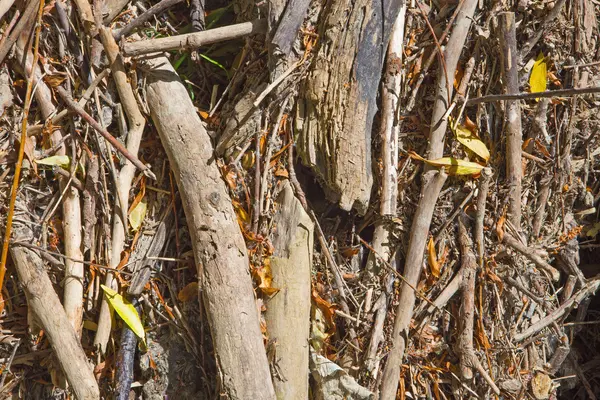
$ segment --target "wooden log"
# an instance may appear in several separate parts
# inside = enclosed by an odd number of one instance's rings
[[[144,67],[147,71],[147,100],[153,122],[157,129],[178,185],[192,241],[202,292],[204,306],[208,315],[223,394],[230,399],[274,399],[275,395],[259,324],[259,318],[251,280],[245,243],[224,182],[214,159],[211,141],[200,120],[184,85],[166,57],[157,57],[145,61]]]
[[[280,207],[274,219],[275,231],[273,241],[275,253],[270,262],[273,278],[273,286],[281,290],[266,302],[267,310],[265,316],[270,341],[273,345],[271,364],[275,371],[273,378],[277,399],[303,400],[308,398],[310,316],[311,304],[311,272],[314,224],[294,194],[290,182],[286,181],[277,201]]]
[[[296,146],[304,164],[310,166],[326,185],[332,200],[338,201],[345,211],[354,207],[360,212],[365,212],[370,199],[372,183],[371,144],[371,131],[376,108],[376,97],[389,36],[401,4],[400,0],[385,2],[383,6],[366,0],[358,0],[351,5],[345,0],[335,0],[321,11],[327,14],[319,28],[319,50],[310,71],[304,91],[304,104],[299,104],[299,139]]]

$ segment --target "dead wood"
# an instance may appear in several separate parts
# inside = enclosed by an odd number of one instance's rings
[[[146,121],[139,109],[132,89],[128,80],[123,61],[110,29],[104,27],[100,29],[100,37],[109,60],[113,78],[115,80],[120,99],[128,119],[127,152],[136,157],[139,149]],[[121,260],[121,253],[125,246],[125,239],[127,235],[128,223],[125,216],[128,209],[129,194],[136,167],[130,160],[127,160],[117,175],[116,199],[113,216],[112,239],[111,253],[109,266],[113,268],[117,267]],[[101,351],[105,353],[111,329],[111,319],[107,301],[103,298],[94,344],[99,347]],[[106,273],[105,285],[114,289],[115,285],[113,273]]]
[[[412,317],[416,295],[413,288],[417,285],[419,279],[428,230],[438,196],[448,175],[441,169],[424,188],[422,196],[414,216],[405,264],[404,275],[406,281],[402,284],[394,323],[393,346],[388,355],[383,373],[383,378],[380,391],[381,399],[395,399],[397,389],[401,364],[408,338],[410,322]]]
[[[189,226],[205,306],[208,316],[223,390],[230,398],[239,399],[257,398],[266,399],[275,397],[266,355],[259,326],[258,312],[254,304],[254,297],[245,246],[230,199],[213,158],[213,148],[184,86],[167,59],[163,57],[146,60],[148,85],[147,98],[152,117],[166,151],[178,185]]]
[[[314,225],[311,219],[295,196],[289,181],[284,181],[281,193],[277,199],[279,209],[273,220],[275,231],[273,238],[273,245],[276,250],[270,262],[273,278],[272,286],[280,290],[266,302],[267,310],[265,316],[271,345],[269,349],[271,369],[277,398],[284,399],[306,399],[308,395],[308,377],[311,295],[311,283],[312,251],[314,243]]]
[[[99,389],[92,371],[92,366],[88,361],[82,348],[77,335],[68,318],[63,308],[43,265],[42,261],[35,251],[18,246],[12,246],[11,255],[27,297],[29,307],[48,336],[53,350],[64,373],[73,391],[78,399],[100,399]]]
[[[323,9],[322,23],[319,28],[319,50],[308,76],[304,90],[304,101],[299,104],[303,126],[299,128],[301,132],[297,142],[298,152],[304,164],[310,166],[326,185],[331,198],[338,201],[343,210],[355,208],[361,213],[367,212],[373,182],[370,144],[380,73],[392,27],[397,17],[401,1],[395,0],[386,3],[384,11],[368,1],[361,0],[349,6],[346,1],[336,0]]]
[[[130,42],[123,44],[123,52],[125,56],[136,56],[164,51],[179,49],[194,49],[203,46],[220,42],[239,38],[253,34],[263,34],[266,30],[266,21],[262,20],[255,20],[225,27],[212,29],[205,31],[182,35],[175,36],[164,38],[141,41]]]
[[[506,136],[506,178],[510,189],[509,218],[520,234],[521,230],[522,154],[521,108],[518,100],[508,100],[506,104],[505,114]],[[501,31],[502,63],[502,69],[506,95],[517,94],[519,90],[518,67],[518,60],[515,18],[514,13],[507,12],[500,14],[499,18]]]

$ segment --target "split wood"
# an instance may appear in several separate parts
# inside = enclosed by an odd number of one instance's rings
[[[58,87],[57,92],[65,102],[68,108],[80,116],[99,133],[120,153],[130,161],[149,178],[156,180],[156,177],[149,167],[143,163],[112,135],[106,130],[85,111],[78,103],[73,100],[68,92],[63,87]]]
[[[265,20],[259,19],[251,22],[247,22],[190,34],[178,35],[170,37],[125,43],[123,46],[123,52],[125,56],[136,56],[164,51],[183,49],[194,49],[206,45],[239,38],[253,34],[262,34],[266,32],[267,24]]]

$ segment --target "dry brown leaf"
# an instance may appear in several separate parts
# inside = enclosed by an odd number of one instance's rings
[[[179,292],[177,296],[179,301],[183,302],[187,302],[196,298],[198,294],[199,288],[198,282],[195,281],[188,284],[180,291]]]

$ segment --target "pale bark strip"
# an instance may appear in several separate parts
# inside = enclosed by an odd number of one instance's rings
[[[66,259],[65,264],[65,276],[63,298],[63,304],[66,314],[78,337],[81,337],[83,312],[83,298],[84,264],[72,260],[82,260],[83,256],[81,248],[82,240],[81,208],[79,191],[72,186],[66,189],[62,204],[64,243]],[[57,110],[52,101],[52,93],[46,84],[41,78],[41,69],[36,64],[34,79],[36,87],[35,96],[44,119],[50,118]],[[25,49],[28,37],[22,34],[16,45],[16,53],[17,59],[25,62],[24,71],[31,71],[33,55],[29,52],[25,55]],[[62,130],[53,130],[51,137],[52,143],[55,145],[62,141]],[[58,176],[61,193],[65,190],[69,178],[64,176]],[[58,150],[57,155],[66,155],[66,150],[64,144]]]
[[[88,361],[77,336],[61,305],[60,301],[46,272],[41,259],[36,252],[14,244],[10,251],[20,282],[23,286],[30,308],[48,337],[54,353],[77,399],[83,400],[100,399],[99,390],[93,372],[92,365]]]
[[[391,244],[391,219],[396,215],[398,191],[398,153],[400,126],[398,107],[401,93],[403,44],[406,8],[407,3],[403,2],[391,34],[388,48],[384,82],[382,86],[382,121],[381,126],[383,171],[382,172],[380,210],[379,209],[380,219],[376,224],[373,238],[373,247],[376,254],[369,254],[369,259],[367,263],[367,270],[371,276],[379,276],[382,262],[389,262],[393,252]],[[372,374],[378,364],[377,357],[378,348],[383,338],[383,323],[384,317],[387,313],[388,297],[384,289],[378,299],[374,326],[365,360],[367,370]]]
[[[408,338],[409,328],[412,317],[416,296],[413,289],[418,283],[422,267],[425,245],[435,205],[441,189],[447,177],[445,171],[439,171],[424,189],[412,223],[408,250],[405,263],[404,276],[408,284],[404,281],[401,287],[392,338],[392,348],[388,354],[387,362],[384,369],[381,387],[380,398],[384,400],[396,398],[401,365]]]
[[[223,392],[231,399],[274,399],[275,395],[261,333],[244,240],[226,188],[214,159],[214,154],[210,139],[203,126],[190,99],[186,88],[167,59],[163,56],[146,60],[147,78],[147,99],[153,122],[156,126],[178,184],[190,232],[202,290],[203,301],[209,320]]]
[[[267,25],[266,20],[257,20],[199,32],[163,38],[147,40],[125,43],[123,47],[124,56],[135,56],[163,51],[182,49],[194,49],[205,45],[217,43],[222,41],[234,39],[253,34],[265,33]]]
[[[333,0],[323,8],[322,24],[319,28],[319,50],[312,65],[304,90],[304,98],[299,104],[304,124],[297,142],[298,152],[304,164],[310,166],[324,183],[331,200],[339,202],[341,209],[348,210],[354,207],[361,213],[366,212],[372,189],[371,132],[376,109],[376,98],[389,37],[400,8],[401,0],[393,0],[378,4],[365,0],[359,0],[350,4],[344,0]]]
[[[467,37],[477,4],[477,0],[465,0],[457,18],[456,23],[444,53],[445,65],[447,69],[438,75],[438,80],[434,108],[432,112],[431,128],[428,146],[428,158],[433,159],[443,157],[444,141],[447,125],[447,121],[444,116],[449,106],[449,100],[452,96],[452,85],[447,85],[446,76],[454,77],[459,58]],[[423,178],[423,184],[420,198],[411,228],[410,240],[405,262],[404,275],[410,285],[415,288],[419,281],[426,241],[435,205],[447,175],[441,171],[437,173],[433,170],[427,168]],[[400,369],[408,337],[408,332],[414,309],[415,299],[415,294],[412,288],[404,282],[401,288],[398,308],[394,325],[393,342],[384,370],[381,388],[381,400],[394,399],[398,388]]]
[[[129,83],[122,60],[110,29],[104,27],[100,28],[100,36],[111,65],[112,74],[116,84],[120,99],[128,119],[127,149],[132,155],[137,155],[139,148],[145,124],[145,119],[139,110],[133,91]],[[136,168],[131,161],[126,160],[118,175],[117,199],[115,203],[113,219],[110,267],[115,268],[119,264],[122,250],[124,249],[128,226],[127,221],[123,221],[122,215],[127,212],[129,195]],[[98,327],[94,341],[94,345],[99,347],[101,351],[105,353],[111,329],[111,319],[107,301],[103,297],[98,323]],[[112,273],[108,272],[105,281],[105,285],[115,289],[116,283]]]
[[[314,244],[314,225],[310,217],[304,210],[300,202],[295,196],[289,181],[284,181],[282,191],[277,200],[280,207],[273,221],[275,229],[273,236],[274,255],[271,259],[271,268],[273,276],[273,287],[281,290],[266,302],[267,310],[265,316],[269,341],[272,345],[269,349],[270,360],[276,394],[278,399],[303,400],[308,398],[310,316],[311,304],[311,280],[312,252]]]
[[[521,232],[521,202],[522,160],[522,138],[520,101],[516,100],[506,101],[505,119],[506,133],[506,169],[507,181],[510,187],[509,219],[519,232]],[[511,12],[503,12],[499,17],[501,32],[502,64],[502,70],[506,94],[515,94],[519,93],[518,72],[518,58],[516,36],[515,15]]]

